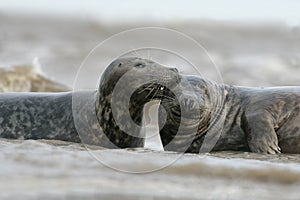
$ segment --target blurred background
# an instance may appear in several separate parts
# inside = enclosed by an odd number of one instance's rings
[[[225,83],[252,86],[294,85],[299,85],[300,81],[300,15],[297,9],[300,7],[299,1],[293,0],[285,2],[278,0],[255,1],[221,0],[204,1],[190,0],[183,2],[179,0],[167,0],[162,2],[158,0],[148,1],[130,0],[126,1],[118,0],[104,1],[90,0],[86,1],[78,0],[12,0],[0,2],[0,66],[3,67],[26,64],[30,64],[34,58],[38,58],[42,70],[53,79],[72,88],[79,67],[84,59],[94,47],[112,35],[128,29],[149,26],[153,26],[173,29],[181,32],[193,38],[205,48],[217,66]],[[206,75],[213,79],[217,76],[216,70],[206,66],[209,61],[197,52],[189,52],[199,60],[195,64]],[[100,76],[92,70],[86,72],[86,83],[81,87],[94,87],[95,83],[90,82],[90,76]],[[93,61],[95,69],[105,68],[105,63],[101,63],[101,58]],[[108,55],[114,55],[117,44],[106,50]],[[132,42],[135,38],[129,38],[127,42]],[[177,48],[184,48],[180,43]],[[186,47],[187,53],[190,48]]]

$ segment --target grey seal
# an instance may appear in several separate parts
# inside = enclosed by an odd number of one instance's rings
[[[295,86],[287,87],[268,87],[264,88],[235,86],[223,84],[217,84],[207,79],[197,76],[182,76],[181,83],[173,90],[165,91],[166,98],[162,99],[159,110],[160,132],[160,136],[165,150],[193,153],[215,151],[247,151],[259,153],[267,153],[271,154],[280,153],[300,153],[300,87]]]
[[[143,109],[145,104],[152,100],[161,98],[166,87],[171,87],[179,83],[180,77],[177,69],[173,68],[168,68],[150,60],[132,57],[116,59],[107,67],[102,75],[98,89],[94,90],[62,92],[63,93],[0,93],[0,137],[4,138],[21,139],[51,139],[75,142],[81,142],[111,148],[142,147],[144,144],[143,132],[141,131],[142,123]],[[125,113],[129,113],[131,118],[129,120]],[[129,127],[119,127],[122,124]],[[129,100],[127,105],[125,99]]]

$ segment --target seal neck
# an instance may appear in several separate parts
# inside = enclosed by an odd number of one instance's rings
[[[128,148],[143,147],[145,135],[142,122],[143,118],[145,104],[152,100],[157,99],[156,97],[151,98],[148,91],[139,88],[131,94],[127,91],[133,91],[127,85],[113,93],[107,93],[108,90],[113,91],[112,85],[101,84],[97,97],[96,103],[96,107],[97,117],[100,125],[103,132],[112,143],[118,148]]]
[[[224,125],[226,118],[226,106],[225,104],[228,91],[226,89],[226,85],[214,83],[215,82],[208,81],[210,84],[210,100],[211,104],[210,109],[210,115],[211,117],[209,125],[207,130],[201,137],[198,141],[198,143],[201,139],[201,146],[199,152],[200,153],[206,153],[212,151],[222,133]]]

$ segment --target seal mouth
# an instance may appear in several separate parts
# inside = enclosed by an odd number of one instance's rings
[[[170,71],[174,72],[171,74],[165,75],[164,74],[162,79],[158,81],[156,80],[152,81],[154,82],[148,86],[148,92],[150,89],[150,92],[155,90],[154,96],[159,98],[163,98],[166,97],[166,93],[173,90],[175,88],[180,84],[182,77],[178,72],[179,71],[175,68],[171,68]],[[173,74],[174,73],[176,74]]]
[[[157,99],[160,100],[163,98],[167,98],[166,91],[170,90],[171,85],[172,87],[176,87],[172,85],[174,84],[170,84],[170,86],[167,84],[162,83],[158,83],[155,81],[151,82],[153,83],[146,84],[141,87],[136,91],[139,95],[143,96],[146,101],[148,98],[149,102],[151,100]]]

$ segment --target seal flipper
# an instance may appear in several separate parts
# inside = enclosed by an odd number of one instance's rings
[[[281,149],[278,145],[278,138],[273,126],[272,119],[272,117],[266,112],[253,112],[255,113],[246,114],[245,117],[245,122],[243,128],[246,134],[249,148],[251,152],[273,154],[280,153]]]

